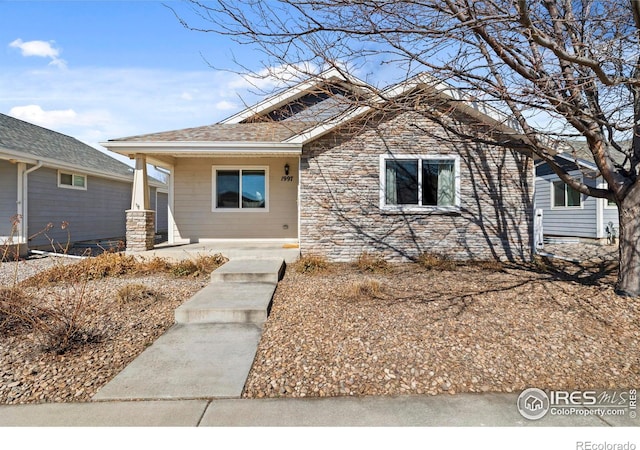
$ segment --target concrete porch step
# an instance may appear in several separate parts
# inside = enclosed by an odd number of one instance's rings
[[[175,321],[182,324],[193,323],[249,323],[262,325],[267,319],[272,299],[276,286],[271,283],[245,283],[240,286],[236,283],[212,282],[197,293],[189,300],[175,310]]]
[[[268,283],[277,284],[284,274],[285,264],[283,259],[232,259],[211,274],[211,282],[233,282]]]

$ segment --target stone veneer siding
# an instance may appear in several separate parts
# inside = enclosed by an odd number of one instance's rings
[[[154,249],[155,229],[155,211],[149,210],[126,210],[126,251],[136,252]]]
[[[525,261],[532,257],[532,227],[533,165],[530,157],[510,150],[452,139],[440,126],[417,114],[404,114],[359,131],[330,134],[304,146],[301,163],[300,200],[301,254],[323,255],[333,261],[351,261],[366,251],[384,254],[387,259],[401,261],[411,260],[425,252],[444,254],[455,259],[467,259]],[[385,153],[418,155],[449,154],[460,155],[460,191],[461,205],[459,213],[393,213],[380,210],[380,155]]]

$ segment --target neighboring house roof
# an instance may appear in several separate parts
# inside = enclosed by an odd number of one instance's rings
[[[599,175],[599,170],[594,161],[593,155],[590,150],[586,141],[564,141],[568,148],[555,156],[555,161],[566,171],[584,170],[591,171],[594,177]],[[541,160],[536,163],[536,176],[546,176],[554,173],[546,162]],[[614,161],[619,164],[624,164],[626,158],[625,154],[620,152],[612,147],[608,147],[609,153]],[[631,143],[631,141],[625,141],[621,143],[622,149]]]
[[[84,169],[109,175],[132,177],[133,169],[127,165],[72,137],[29,123],[0,113],[0,152],[16,153],[16,156],[25,156],[35,160],[46,160],[50,162],[57,162],[65,166],[72,166],[80,170]]]
[[[133,168],[98,150],[72,137],[26,122],[0,113],[0,157],[33,163],[41,161],[47,166],[80,171],[102,176],[130,181],[133,179]],[[162,183],[154,179],[154,183],[161,184]]]

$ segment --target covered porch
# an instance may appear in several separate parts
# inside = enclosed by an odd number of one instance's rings
[[[228,251],[237,246],[256,249],[261,248],[281,249],[285,246],[297,247],[299,243],[299,172],[301,145],[272,142],[209,142],[204,143],[110,141],[102,145],[135,160],[135,174],[130,208],[127,212],[127,252],[145,252],[154,249],[154,213],[150,208],[147,168],[150,164],[166,173],[168,189],[168,246],[197,245],[185,248],[187,252],[199,244],[209,249],[220,246]]]

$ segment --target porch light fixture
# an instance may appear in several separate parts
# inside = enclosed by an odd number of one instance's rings
[[[284,169],[285,175],[289,176],[287,175],[289,175],[290,167],[288,163],[287,163],[284,165]]]

